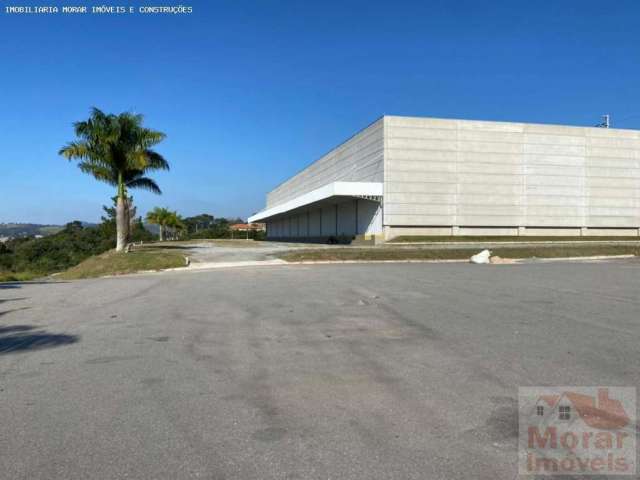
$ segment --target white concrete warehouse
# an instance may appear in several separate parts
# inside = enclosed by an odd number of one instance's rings
[[[266,209],[248,218],[250,222],[266,222],[268,239],[325,241],[334,238],[372,237],[386,240],[403,235],[640,235],[640,131],[605,128],[389,116],[384,116],[267,194]]]

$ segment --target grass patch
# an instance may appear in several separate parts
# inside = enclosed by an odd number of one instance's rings
[[[472,249],[460,248],[445,249],[423,248],[403,248],[395,249],[391,247],[374,248],[336,248],[300,250],[281,253],[278,257],[289,262],[312,261],[338,261],[361,260],[377,261],[394,260],[444,260],[467,259],[481,250],[477,248]],[[518,259],[527,258],[551,258],[625,255],[640,255],[640,247],[628,246],[586,245],[588,246],[572,246],[560,247],[556,246],[542,247],[520,247],[491,249],[492,254],[504,258]]]
[[[118,253],[111,251],[95,256],[89,258],[77,265],[58,275],[57,278],[66,279],[74,279],[91,278],[109,275],[118,275],[143,271],[181,267],[185,267],[185,256],[175,251],[168,251],[158,248],[154,249],[149,249],[127,253]]]
[[[575,236],[566,237],[558,236],[515,236],[511,237],[499,236],[400,236],[392,239],[391,242],[479,242],[529,242],[544,241],[567,242],[612,241],[636,241],[640,242],[640,237],[634,236],[587,236],[583,237]]]
[[[7,282],[19,282],[32,280],[39,277],[41,277],[44,275],[31,272],[8,272],[0,271],[0,283]]]

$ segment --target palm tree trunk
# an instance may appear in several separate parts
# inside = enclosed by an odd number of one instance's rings
[[[118,180],[118,187],[116,207],[116,252],[121,252],[125,250],[127,239],[127,218],[126,209],[127,209],[122,175],[120,172]]]
[[[159,224],[159,240],[162,241],[164,240],[164,229],[162,224]]]
[[[127,229],[127,225],[125,199],[119,195],[117,199],[116,210],[116,231],[117,229],[116,238],[116,252],[120,252],[124,251],[126,245]]]
[[[125,205],[125,221],[126,227],[125,238],[125,242],[128,243],[130,242],[130,232],[131,210],[131,204],[129,198],[125,195],[124,203]]]

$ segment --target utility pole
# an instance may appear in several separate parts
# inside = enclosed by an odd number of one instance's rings
[[[605,114],[601,116],[603,120],[601,124],[596,125],[597,127],[606,128],[610,128],[610,116],[609,114]]]

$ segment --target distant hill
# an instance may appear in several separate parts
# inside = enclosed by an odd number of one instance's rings
[[[40,235],[45,236],[54,234],[62,230],[65,227],[61,225],[52,225],[25,223],[0,223],[0,239]],[[95,225],[83,222],[83,226],[90,226]]]

